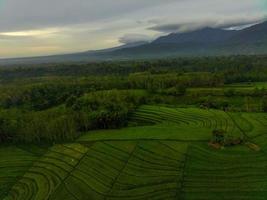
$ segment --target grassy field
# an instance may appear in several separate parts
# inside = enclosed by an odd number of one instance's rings
[[[256,90],[265,90],[266,92],[267,86],[267,82],[254,82],[250,83],[243,83],[227,84],[221,87],[215,87],[193,88],[189,88],[187,92],[188,95],[196,95],[196,94],[205,96],[206,95],[210,95],[219,96],[223,97],[227,91],[231,90],[237,95],[243,96],[251,94]]]
[[[76,143],[68,144],[58,144],[51,146],[1,146],[0,151],[0,199],[9,200],[41,200],[50,199],[54,200],[123,199],[183,199],[212,200],[217,199],[238,200],[267,199],[267,115],[260,113],[230,113],[214,110],[204,110],[193,108],[174,108],[159,106],[141,106],[130,118],[129,127],[117,130],[92,131],[79,138]],[[224,129],[229,136],[243,138],[247,141],[260,146],[260,151],[255,151],[245,145],[239,145],[216,150],[208,146],[212,131],[216,129]]]
[[[244,82],[246,83],[241,83],[229,84],[225,86],[228,87],[233,87],[238,89],[241,88],[257,88],[261,89],[262,88],[267,89],[267,82],[252,82],[248,83]]]

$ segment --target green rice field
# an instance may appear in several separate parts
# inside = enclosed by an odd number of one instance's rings
[[[174,199],[197,200],[262,200],[267,199],[267,114],[259,113],[227,113],[223,111],[192,108],[176,108],[160,106],[147,106],[141,107],[131,115],[128,127],[116,130],[102,130],[89,132],[80,137],[75,143],[59,144],[48,146],[9,145],[0,147],[0,199],[7,200],[107,200],[128,200],[155,199],[170,200]],[[220,149],[214,149],[208,145],[213,131],[217,129],[224,130],[228,136],[241,138],[258,146],[260,150],[256,151],[244,144]]]

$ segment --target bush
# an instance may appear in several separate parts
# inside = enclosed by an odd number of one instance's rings
[[[123,127],[127,124],[128,114],[134,110],[137,106],[143,104],[145,101],[145,94],[137,91],[124,91],[112,90],[108,91],[102,91],[98,92],[90,93],[76,100],[71,108],[80,115],[75,115],[78,117],[77,121],[79,121],[79,130],[84,131],[95,129],[106,129]]]
[[[168,95],[177,96],[181,96],[185,95],[185,94],[187,90],[187,88],[183,85],[178,85],[175,87],[169,88],[165,90],[164,91],[163,93]]]
[[[214,98],[211,96],[207,96],[209,97],[204,97],[200,99],[200,107],[204,108],[213,109],[220,109],[227,110],[229,107],[229,102],[226,102],[228,101],[222,99]]]
[[[239,137],[236,137],[236,138],[226,133],[226,131],[219,129],[215,129],[217,130],[213,130],[212,135],[211,144],[218,144],[220,146],[233,146],[241,144],[243,141],[243,139]]]
[[[80,135],[77,131],[77,125],[75,120],[73,111],[66,109],[63,105],[55,108],[44,111],[34,112],[30,112],[23,114],[21,121],[15,132],[16,134],[13,140],[20,142],[53,142],[72,141]]]
[[[4,142],[12,141],[15,136],[15,134],[19,127],[20,118],[21,114],[22,113],[15,109],[13,110],[1,110],[0,113],[0,141],[1,143]]]
[[[225,136],[226,132],[223,130],[213,130],[212,134],[212,138],[211,142],[213,143],[217,143],[223,145],[225,141]]]
[[[233,89],[228,89],[224,91],[224,95],[227,97],[231,97],[235,95],[236,93],[237,92]]]

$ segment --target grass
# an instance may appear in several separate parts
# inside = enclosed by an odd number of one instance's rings
[[[227,113],[215,110],[204,110],[193,108],[170,108],[162,106],[141,106],[130,118],[129,127],[118,130],[105,130],[89,132],[72,144],[59,144],[48,147],[26,146],[3,146],[0,150],[0,199],[39,200],[49,199],[54,200],[67,200],[108,199],[112,200],[123,199],[199,199],[203,200],[240,199],[265,199],[267,195],[267,130],[267,115],[260,113]],[[216,150],[207,145],[213,129],[224,129],[231,137],[244,137],[249,141],[260,146],[261,151],[254,151],[243,145]]]
[[[0,199],[4,198],[9,192],[12,187],[21,179],[31,166],[38,158],[41,155],[37,155],[31,152],[29,152],[21,148],[19,148],[15,146],[4,146],[0,147]]]
[[[208,110],[204,110],[193,108],[170,108],[159,106],[143,106],[131,116],[131,124],[133,127],[117,130],[93,131],[81,137],[78,141],[81,142],[88,141],[111,140],[136,140],[140,139],[153,140],[165,140],[190,141],[206,141],[210,140],[211,134],[214,129],[223,129],[231,135],[237,137],[242,137],[243,133],[238,129],[229,115],[222,111]],[[144,126],[133,126],[142,124]]]
[[[267,82],[253,82],[249,83],[243,82],[245,83],[241,83],[229,84],[225,86],[228,87],[233,87],[238,89],[243,88],[263,88],[267,89]]]
[[[154,126],[131,127],[118,130],[94,131],[90,132],[90,133],[83,136],[78,140],[79,142],[98,141],[122,140],[166,140],[189,141],[207,141],[209,138],[209,128],[203,128],[199,129],[195,128],[190,128],[190,133],[188,127],[184,126],[176,126],[171,124],[167,124],[162,124]]]
[[[267,165],[267,159],[265,154],[259,153],[251,152],[244,148],[233,149],[217,152],[212,151],[203,145],[195,145],[190,148],[188,162],[187,166],[185,171],[187,175],[184,182],[183,192],[181,193],[182,199],[262,199],[266,198],[267,192],[267,174],[265,169]]]
[[[233,110],[252,111],[262,111],[262,97],[267,91],[267,82],[254,82],[252,83],[248,83],[228,84],[221,87],[216,87],[194,88],[188,88],[186,94],[186,99],[183,100],[193,105],[199,103],[203,100],[209,99],[209,101],[216,102],[228,102],[229,106],[229,109]]]

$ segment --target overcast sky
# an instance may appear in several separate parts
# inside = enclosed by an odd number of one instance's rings
[[[15,57],[45,55],[61,53],[75,52],[112,47],[125,43],[129,43],[144,40],[149,41],[161,35],[165,35],[172,32],[180,32],[192,30],[205,26],[216,27],[234,27],[238,28],[264,20],[266,15],[267,7],[267,0],[0,0],[0,57]]]

